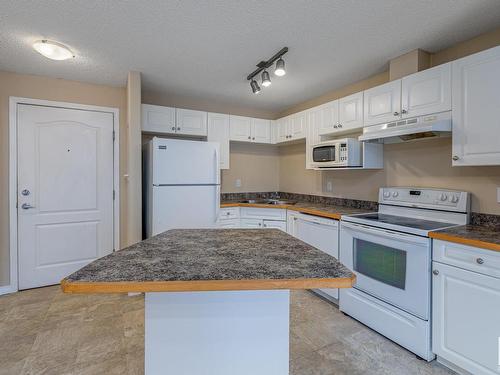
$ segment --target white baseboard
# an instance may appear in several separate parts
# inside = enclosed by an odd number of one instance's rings
[[[17,292],[17,290],[13,287],[10,285],[6,285],[8,286],[1,286],[0,289],[0,295],[2,295]]]

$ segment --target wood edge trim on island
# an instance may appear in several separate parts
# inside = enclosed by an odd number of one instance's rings
[[[247,207],[264,208],[285,209],[298,212],[305,213],[317,216],[339,220],[340,220],[342,215],[339,213],[324,212],[324,211],[314,209],[297,207],[292,205],[271,205],[267,204],[245,203],[224,203],[220,205],[221,208],[236,207]]]
[[[495,251],[500,251],[500,245],[498,244],[483,241],[479,240],[462,237],[451,234],[436,232],[430,232],[429,237],[434,239],[446,241],[454,243],[462,244],[480,248]]]
[[[353,286],[356,280],[355,274],[349,278],[296,279],[287,279],[275,280],[271,279],[251,280],[207,280],[185,281],[152,281],[142,282],[138,281],[112,282],[72,282],[65,279],[61,280],[61,288],[64,293],[117,293],[140,292],[176,292],[199,291],[225,291],[248,290],[302,289],[329,288],[349,288]]]

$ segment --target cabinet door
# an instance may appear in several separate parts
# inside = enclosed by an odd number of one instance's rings
[[[284,142],[289,140],[289,126],[290,116],[279,119],[277,122],[278,128],[278,142]]]
[[[292,116],[289,127],[289,138],[294,139],[298,139],[305,138],[306,134],[306,116],[305,112],[302,112]]]
[[[252,119],[248,117],[236,116],[230,115],[230,140],[237,141],[242,141],[251,142],[251,127]]]
[[[452,107],[453,128],[452,153],[454,166],[479,165],[500,165],[500,97],[499,93],[500,73],[500,46],[454,61],[452,67],[453,74],[452,81],[452,92],[453,96]]]
[[[279,229],[285,232],[287,231],[287,225],[286,221],[268,220],[263,220],[263,227],[269,229]]]
[[[271,129],[270,120],[258,119],[254,118],[252,120],[251,133],[252,141],[259,143],[271,143]]]
[[[341,130],[363,128],[363,91],[355,94],[339,99],[339,129]]]
[[[229,126],[229,115],[225,114],[212,113],[208,113],[208,133],[207,140],[213,142],[218,142],[220,146],[219,147],[220,169],[230,169],[230,146],[229,135],[230,131]]]
[[[433,262],[433,305],[432,352],[475,375],[491,375],[498,374],[498,362],[500,327],[498,315],[500,308],[500,279],[494,278],[436,262]]]
[[[402,118],[414,117],[423,115],[451,110],[451,64],[445,64],[410,75],[402,79],[402,104],[401,106]]]
[[[313,166],[310,164],[313,162],[312,155],[312,149],[315,144],[320,142],[319,130],[319,126],[322,114],[321,110],[317,108],[313,108],[312,110],[308,112],[306,119],[307,119],[306,125],[307,129],[306,146],[306,169],[313,169]]]
[[[146,104],[142,104],[141,110],[142,112],[142,131],[148,132],[161,133],[176,133],[175,114],[175,108],[151,105]]]
[[[181,109],[176,109],[176,115],[177,133],[180,134],[202,136],[207,136],[207,112],[193,110]]]
[[[396,120],[400,119],[401,105],[401,80],[397,80],[369,89],[364,91],[364,126],[368,126]]]
[[[320,106],[321,114],[319,129],[319,135],[329,134],[338,131],[339,116],[338,118],[339,113],[338,108],[338,100],[333,101]]]

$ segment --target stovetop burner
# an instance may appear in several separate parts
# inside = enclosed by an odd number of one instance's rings
[[[444,228],[456,225],[452,223],[440,222],[428,220],[407,217],[384,214],[376,213],[369,213],[371,214],[356,215],[358,218],[388,224],[430,231]]]

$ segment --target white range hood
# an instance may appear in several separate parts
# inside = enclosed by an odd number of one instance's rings
[[[426,139],[434,137],[444,137],[451,136],[452,126],[451,111],[396,121],[383,124],[370,126],[363,129],[363,134],[359,137],[359,141],[385,143],[397,143],[415,140]]]

